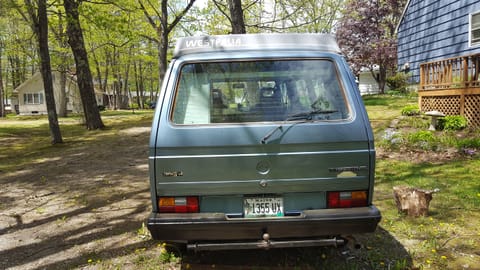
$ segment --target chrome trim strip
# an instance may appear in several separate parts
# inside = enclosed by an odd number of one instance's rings
[[[257,183],[260,181],[257,179],[253,179],[251,180],[240,180],[218,181],[188,181],[182,182],[184,181],[157,182],[156,185],[159,186],[182,185],[193,185],[191,184],[199,185],[203,185],[222,184],[220,185],[229,184],[240,184]],[[339,181],[343,180],[366,179],[366,176],[358,176],[346,178],[339,178],[335,177],[308,178],[280,179],[269,179],[268,182],[270,183],[293,182],[297,183],[301,181],[307,182],[308,181],[330,181],[335,180]]]
[[[149,156],[149,159],[176,159],[199,158],[213,158],[236,157],[247,157],[270,156],[284,156],[307,155],[319,155],[330,154],[361,153],[368,153],[370,149],[366,149],[362,150],[356,150],[338,151],[340,150],[332,151],[328,151],[306,152],[296,152],[274,153],[267,153],[245,154],[226,154],[204,155],[188,155],[166,156]]]

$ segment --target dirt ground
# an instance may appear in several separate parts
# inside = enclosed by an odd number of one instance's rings
[[[354,261],[355,269],[377,269],[369,263],[375,251],[370,248],[372,240],[395,253],[391,258],[404,258],[407,266],[411,261],[408,252],[386,231],[379,227],[375,233],[359,236],[346,247],[336,249],[328,248],[285,249],[266,251],[207,252],[199,254],[184,255],[182,261],[161,260],[162,266],[158,268],[159,261],[152,260],[162,251],[161,243],[151,240],[143,225],[151,209],[148,178],[148,151],[147,146],[150,127],[146,125],[123,129],[117,133],[105,133],[77,142],[56,146],[59,150],[35,160],[33,164],[19,164],[19,169],[13,172],[0,172],[0,269],[151,269],[150,264],[157,264],[155,269],[315,269],[319,265],[334,265],[340,263],[348,264]],[[388,158],[387,153],[380,153],[384,158]],[[288,268],[289,264],[302,266]]]
[[[149,127],[137,127],[124,130],[117,136],[99,141],[85,141],[71,145],[67,142],[62,146],[58,156],[52,155],[38,160],[33,164],[26,164],[14,172],[0,172],[0,269],[63,269],[84,265],[98,258],[107,259],[123,255],[145,245],[145,241],[137,234],[148,214],[150,204],[148,180],[147,147]]]

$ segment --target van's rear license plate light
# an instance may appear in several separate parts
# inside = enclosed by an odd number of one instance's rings
[[[283,198],[281,197],[244,197],[244,218],[252,218],[273,217],[284,217]]]

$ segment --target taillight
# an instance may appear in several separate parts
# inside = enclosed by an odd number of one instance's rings
[[[159,212],[164,213],[195,213],[199,211],[198,197],[190,196],[188,197],[160,197],[158,200],[158,204]]]
[[[343,208],[358,207],[367,206],[367,191],[343,191],[341,192],[328,192],[328,208]]]

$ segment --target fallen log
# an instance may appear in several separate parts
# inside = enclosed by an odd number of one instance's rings
[[[393,188],[394,197],[397,208],[399,212],[413,217],[426,216],[428,215],[429,205],[432,198],[432,194],[439,191],[438,189],[432,190],[425,190],[411,187],[401,186],[397,186]]]

